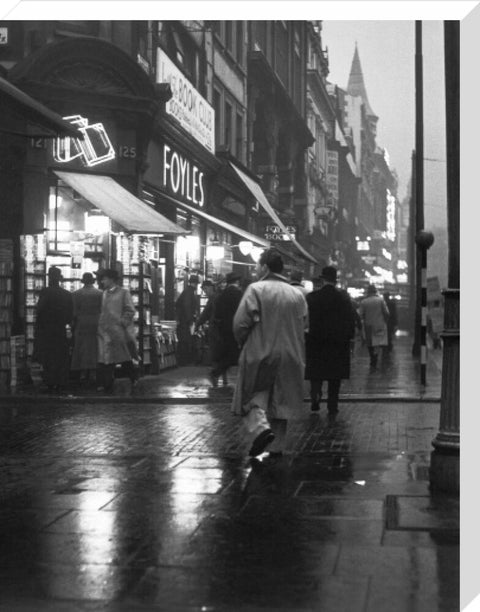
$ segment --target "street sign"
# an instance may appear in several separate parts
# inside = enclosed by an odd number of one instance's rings
[[[265,228],[265,233],[264,235],[267,240],[276,241],[291,241],[292,236],[294,240],[296,237],[296,227],[291,225],[285,226],[287,230],[288,234],[284,233],[282,229],[277,225],[267,225]]]

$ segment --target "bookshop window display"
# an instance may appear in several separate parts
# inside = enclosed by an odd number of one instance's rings
[[[72,292],[82,287],[81,277],[86,272],[96,273],[100,268],[115,267],[121,273],[123,285],[130,290],[137,311],[135,318],[138,345],[144,371],[154,373],[163,367],[169,367],[176,364],[170,355],[174,350],[175,338],[170,334],[162,333],[159,339],[159,322],[163,315],[164,284],[165,278],[165,259],[162,255],[162,240],[160,236],[132,234],[125,232],[111,219],[103,214],[62,181],[50,187],[48,209],[44,215],[44,233],[21,236],[21,250],[23,262],[23,312],[21,316],[25,321],[26,357],[32,359],[36,306],[41,289],[46,286],[47,275],[49,266],[57,266],[62,272],[62,287]],[[166,350],[165,344],[172,344],[171,349]]]
[[[191,232],[188,236],[177,236],[175,244],[175,276],[174,299],[176,300],[185,287],[188,282],[188,277],[192,274],[199,275],[201,278],[205,273],[202,262],[201,235],[201,225],[199,219],[183,212],[177,211],[177,224]],[[201,287],[199,283],[197,290],[200,296],[201,291]]]

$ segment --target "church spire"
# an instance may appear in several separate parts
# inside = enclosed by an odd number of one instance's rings
[[[348,83],[347,88],[347,92],[352,95],[361,97],[365,106],[366,114],[372,117],[379,118],[372,109],[369,102],[364,81],[358,50],[357,42],[355,42],[355,50]]]

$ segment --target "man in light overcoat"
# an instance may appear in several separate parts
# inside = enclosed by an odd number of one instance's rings
[[[308,322],[307,303],[302,293],[290,285],[288,279],[282,276],[283,262],[279,252],[272,248],[263,252],[257,264],[257,281],[250,284],[244,293],[233,320],[233,332],[241,347],[238,377],[232,404],[233,413],[242,417],[244,430],[249,439],[253,439],[249,453],[252,458],[268,450],[272,456],[280,456],[284,453],[288,420],[303,417],[304,371],[304,333]]]

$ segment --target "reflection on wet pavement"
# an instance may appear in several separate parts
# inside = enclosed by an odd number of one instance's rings
[[[231,416],[227,402],[200,405],[116,404],[41,406],[34,404],[1,408],[0,440],[4,455],[0,459],[0,572],[1,610],[134,610],[303,610],[380,612],[394,610],[458,610],[458,500],[429,493],[428,466],[431,441],[438,425],[439,406],[434,403],[342,403],[336,420],[328,420],[325,409],[290,424],[286,456],[248,460],[236,417]]]

